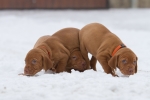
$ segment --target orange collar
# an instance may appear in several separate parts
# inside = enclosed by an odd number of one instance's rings
[[[121,44],[117,46],[114,50],[112,54],[113,57],[117,51],[122,48],[127,47],[123,44]]]
[[[38,47],[45,48],[48,54],[48,55],[50,59],[50,53],[44,45]]]

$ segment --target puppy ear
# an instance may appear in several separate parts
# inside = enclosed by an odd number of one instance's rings
[[[137,73],[137,66],[138,68],[137,63],[138,58],[136,56],[136,64],[135,69],[135,73]]]
[[[111,68],[111,69],[116,70],[116,68],[118,65],[118,55],[113,55],[115,56],[112,56],[110,60],[109,59],[108,64]]]
[[[43,62],[42,60],[43,69],[46,71],[51,68],[53,67],[53,65],[52,61],[49,57],[48,55],[44,54],[42,56],[43,60],[42,58]]]

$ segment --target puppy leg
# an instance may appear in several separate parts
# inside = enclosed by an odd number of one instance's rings
[[[67,69],[65,70],[69,73],[71,73],[71,69]]]
[[[69,58],[67,54],[64,54],[62,57],[62,58],[58,63],[56,67],[56,73],[60,73],[61,72],[66,71],[66,69],[67,63]]]
[[[96,64],[97,60],[93,55],[90,61],[90,65],[91,67],[94,71],[98,71],[96,69]]]
[[[99,62],[104,70],[106,72],[104,73],[111,74],[113,76],[117,76],[114,71],[114,69],[113,71],[109,65],[108,64],[108,60],[111,59],[104,54],[106,53],[100,53],[102,54],[98,54],[96,57]]]
[[[82,41],[80,44],[80,50],[83,56],[84,60],[85,60],[87,65],[87,69],[90,69],[90,61],[88,57],[88,52],[85,47]]]

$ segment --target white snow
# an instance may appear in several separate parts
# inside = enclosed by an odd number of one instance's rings
[[[150,9],[111,9],[107,10],[17,10],[1,10],[0,13],[0,100],[150,100],[150,46]],[[59,74],[48,74],[43,71],[39,72],[36,76],[32,77],[22,76],[18,74],[23,72],[24,66],[24,59],[28,51],[31,49],[38,38],[43,35],[50,35],[62,28],[68,27],[72,27],[81,28],[85,25],[94,22],[98,22],[104,25],[114,33],[131,49],[135,52],[138,57],[138,73],[129,77],[112,77],[111,75],[104,73],[103,69],[99,63],[97,63],[97,67],[98,71],[88,70],[81,73],[77,71],[72,70],[72,74],[64,72]]]

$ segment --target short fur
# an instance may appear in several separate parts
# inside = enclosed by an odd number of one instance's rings
[[[106,27],[101,24],[97,23],[92,23],[85,26],[81,29],[79,34],[80,44],[81,53],[82,53],[84,58],[86,59],[86,63],[91,66],[92,69],[96,71],[96,61],[98,60],[102,66],[102,67],[106,73],[111,74],[114,76],[118,76],[115,73],[116,68],[119,68],[121,72],[125,75],[132,75],[135,73],[137,73],[137,57],[134,53],[133,51],[126,47],[124,48],[119,49],[115,54],[114,56],[111,55],[114,50],[118,45],[123,44],[123,43],[116,35],[109,31]],[[92,58],[89,64],[89,61],[88,56],[88,52],[92,54]]]
[[[80,51],[79,40],[79,29],[73,28],[65,28],[58,31],[51,36],[44,36],[38,39],[38,40],[35,44],[33,49],[29,51],[25,59],[26,65],[24,70],[24,74],[27,75],[31,75],[29,76],[35,75],[35,74],[43,69],[46,71],[50,69],[51,70],[55,71],[57,73],[65,71],[71,72],[71,69],[73,69],[81,71],[88,69]]]

